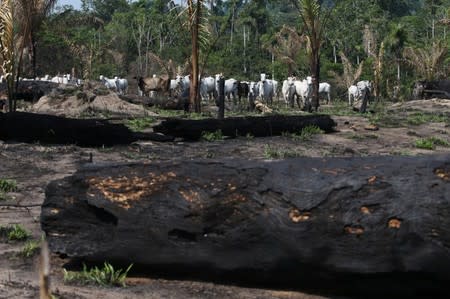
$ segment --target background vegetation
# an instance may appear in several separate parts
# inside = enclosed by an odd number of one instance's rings
[[[24,55],[22,77],[29,77],[73,73],[79,78],[96,79],[102,74],[109,77],[118,76],[131,78],[137,75],[148,76],[165,72],[160,62],[172,60],[179,73],[187,74],[190,70],[192,47],[188,15],[184,13],[186,1],[174,2],[170,0],[82,0],[82,8],[76,11],[70,6],[56,7],[43,17],[35,28],[33,45],[37,48],[34,56]],[[350,80],[363,79],[375,81],[379,87],[376,97],[400,99],[409,96],[412,82],[418,79],[448,78],[450,59],[447,49],[450,44],[449,29],[450,0],[324,0],[319,1],[322,19],[323,35],[320,45],[320,81],[328,81],[334,85],[334,96],[343,97]],[[266,73],[269,77],[281,81],[292,73],[302,77],[310,74],[310,69],[307,27],[298,5],[303,0],[202,0],[202,8],[199,57],[200,73],[212,75],[221,72],[227,77],[233,77],[240,80],[258,80],[260,73]],[[356,70],[359,65],[363,66],[357,78],[345,71],[350,66]]]

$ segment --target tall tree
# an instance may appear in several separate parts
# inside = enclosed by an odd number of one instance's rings
[[[190,111],[201,112],[199,87],[200,87],[199,81],[200,75],[199,60],[200,50],[202,42],[207,43],[206,41],[209,31],[206,25],[206,20],[205,13],[206,7],[204,7],[204,0],[188,0],[187,5],[188,26],[191,36],[191,44],[192,48],[191,61],[191,78],[189,102],[190,102],[189,109]]]
[[[17,71],[16,60],[15,37],[14,33],[13,14],[13,5],[12,0],[3,0],[0,4],[0,51],[2,62],[2,70],[7,84],[7,88],[9,107],[9,111],[11,112],[15,110],[15,86],[14,79]]]

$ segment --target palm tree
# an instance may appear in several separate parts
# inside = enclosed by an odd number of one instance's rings
[[[296,59],[301,49],[305,46],[306,40],[304,35],[300,35],[295,29],[286,25],[282,25],[284,26],[275,35],[275,44],[271,44],[267,47],[269,51],[286,65],[288,69],[288,74],[291,75],[298,67]]]
[[[19,68],[21,67],[23,51],[24,48],[29,48],[31,53],[31,58],[33,77],[36,77],[36,59],[37,55],[36,42],[36,33],[39,29],[45,19],[51,11],[58,0],[13,0],[17,9],[15,10],[14,19],[18,22],[20,30],[19,34],[22,39],[19,55]]]
[[[298,6],[300,17],[302,21],[306,35],[309,41],[310,67],[312,78],[313,90],[312,95],[312,108],[317,112],[319,105],[319,96],[318,92],[320,68],[320,49],[324,39],[324,34],[325,24],[328,19],[329,14],[322,14],[321,5],[318,0],[298,0]],[[306,107],[306,109],[310,111],[311,107]]]
[[[448,48],[440,42],[434,42],[427,48],[416,48],[408,47],[404,49],[403,55],[406,60],[416,71],[419,74],[426,80],[432,80],[446,75],[444,70],[442,70],[442,67],[446,58],[447,58]]]
[[[405,29],[401,24],[397,24],[391,31],[390,34],[387,39],[387,45],[392,53],[394,54],[396,60],[397,68],[397,85],[399,85],[400,81],[400,62],[402,58],[402,52],[405,44],[407,40],[407,33]]]

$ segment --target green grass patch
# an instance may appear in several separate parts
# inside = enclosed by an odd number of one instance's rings
[[[325,132],[318,127],[318,126],[313,125],[309,125],[305,127],[299,132],[292,133],[288,132],[284,132],[283,131],[282,136],[290,138],[295,141],[307,141],[312,139],[314,135],[321,134]]]
[[[201,140],[208,141],[208,142],[219,141],[224,139],[224,137],[221,130],[220,129],[213,132],[208,132],[206,131],[202,132],[201,136]]]
[[[448,116],[436,114],[419,113],[409,114],[406,120],[407,123],[411,125],[419,125],[429,123],[448,122],[449,120]]]
[[[33,257],[33,256],[39,252],[40,248],[40,240],[30,240],[26,242],[20,253],[21,256],[27,258]]]
[[[129,129],[136,132],[140,132],[148,128],[149,128],[155,123],[156,119],[152,117],[144,117],[146,118],[141,118],[131,119],[126,121],[125,124]]]
[[[291,150],[281,149],[267,145],[266,145],[264,149],[264,157],[267,159],[279,159],[292,158],[299,157],[303,156],[303,153],[297,151]]]
[[[17,186],[17,182],[14,180],[4,179],[0,179],[0,192],[6,192],[4,193],[10,192],[14,192],[18,190]]]
[[[128,274],[132,266],[132,264],[124,271],[123,269],[119,269],[115,270],[113,266],[109,263],[105,262],[102,268],[95,267],[88,269],[84,263],[82,272],[68,271],[63,268],[64,279],[63,277],[65,283],[69,283],[85,285],[90,284],[104,286],[119,286],[124,287],[126,286],[125,281]]]
[[[415,141],[415,144],[416,148],[431,150],[433,150],[437,147],[435,146],[442,146],[449,147],[450,145],[450,143],[447,141],[443,139],[436,137],[430,137],[426,138],[422,138]]]
[[[31,236],[31,233],[27,231],[24,227],[19,224],[13,224],[15,225],[4,226],[0,226],[0,237],[7,238],[8,241],[23,241],[27,239]]]

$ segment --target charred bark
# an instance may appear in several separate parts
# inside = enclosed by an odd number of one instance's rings
[[[306,288],[339,294],[351,294],[366,298],[389,294],[407,298],[422,294],[428,299],[449,295],[450,271],[450,156],[394,157],[383,156],[359,158],[305,158],[266,162],[256,161],[209,161],[205,160],[117,165],[107,167],[93,166],[82,169],[73,175],[50,183],[46,190],[46,197],[42,207],[41,224],[52,252],[96,262],[108,261],[139,266],[152,273],[178,274],[185,278],[218,279],[302,288]]]
[[[173,138],[159,134],[151,133],[137,133],[132,131],[122,124],[112,124],[105,120],[97,119],[73,119],[49,115],[20,112],[13,112],[11,113],[0,113],[0,140],[9,141],[16,141],[30,143],[39,142],[49,144],[75,144],[81,146],[109,146],[119,144],[128,144],[140,139],[145,140],[166,141],[173,140]]]
[[[280,135],[285,132],[298,132],[308,126],[316,126],[326,132],[332,132],[336,124],[329,116],[325,115],[286,116],[282,115],[277,115],[273,116],[249,117],[231,117],[223,119],[205,119],[197,120],[175,119],[169,119],[156,126],[153,127],[153,131],[177,137],[182,137],[186,139],[196,140],[200,138],[203,132],[215,132],[219,129],[223,135],[235,137],[240,136],[245,136],[249,134],[256,137],[273,136]]]

